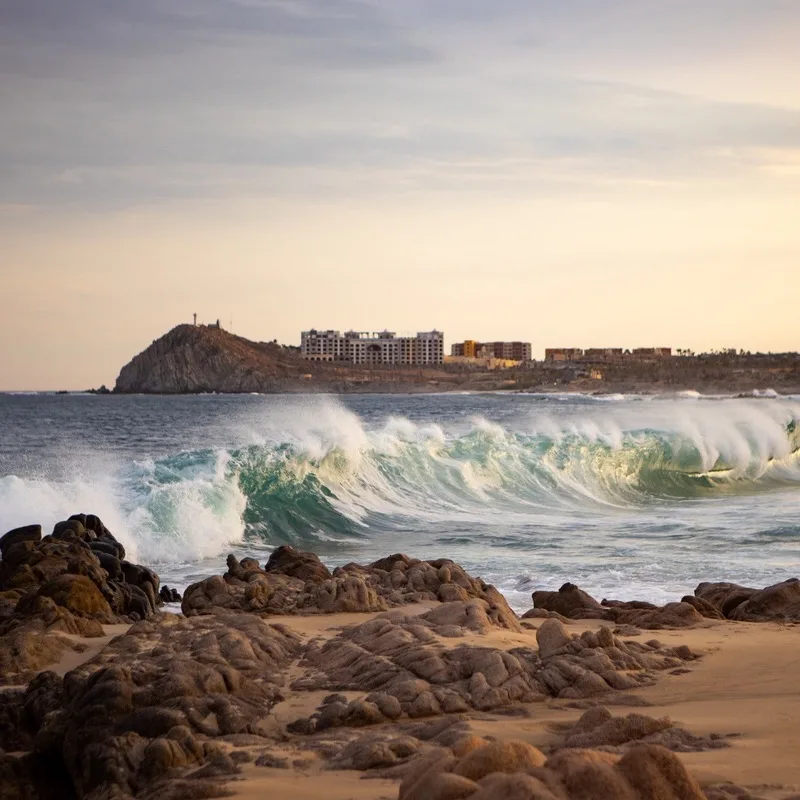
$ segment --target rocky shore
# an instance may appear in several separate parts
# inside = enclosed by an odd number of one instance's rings
[[[800,584],[795,580],[760,589],[721,583],[700,583],[694,594],[663,606],[593,598],[571,583],[554,592],[534,592],[531,609],[519,618],[496,589],[449,560],[420,561],[398,553],[368,565],[350,564],[331,571],[313,554],[280,546],[265,563],[228,556],[225,572],[191,585],[181,598],[150,569],[126,561],[124,548],[96,516],[80,514],[57,524],[48,536],[35,524],[0,537],[0,800],[238,797],[422,800],[574,800],[580,799],[768,800],[800,796],[797,720],[800,708],[794,677],[800,646]],[[180,600],[182,614],[164,611],[164,603]]]

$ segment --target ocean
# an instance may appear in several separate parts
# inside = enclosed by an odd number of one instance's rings
[[[273,547],[285,543],[315,551],[329,566],[368,561],[399,551],[420,558],[449,557],[498,587],[519,612],[531,607],[530,592],[574,582],[598,598],[676,600],[704,580],[727,580],[761,587],[800,574],[800,398],[769,394],[744,398],[708,397],[689,392],[672,397],[509,394],[385,395],[109,396],[34,394],[0,394],[0,531],[37,521],[46,528],[76,512],[97,513],[128,550],[130,559],[154,567],[164,583],[182,588],[206,575],[223,572],[228,552],[265,560]]]

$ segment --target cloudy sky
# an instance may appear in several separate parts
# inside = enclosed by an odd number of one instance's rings
[[[0,337],[0,389],[79,388],[113,383],[121,365],[172,326],[197,314],[249,337],[299,343],[299,330],[311,327],[445,331],[447,343],[467,337],[532,340],[535,354],[550,346],[740,347],[765,350],[800,349],[800,3],[795,0],[146,0],[0,0]]]

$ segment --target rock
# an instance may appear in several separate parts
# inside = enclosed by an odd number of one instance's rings
[[[590,609],[598,609],[602,608],[599,602],[575,585],[571,583],[564,583],[557,592],[541,591],[534,592],[532,596],[534,608],[540,608],[558,613],[569,618],[580,618],[575,616],[575,612],[584,612]]]
[[[40,596],[50,598],[58,605],[77,615],[94,618],[108,623],[115,622],[110,606],[94,582],[83,575],[64,574],[44,584],[39,591]]]
[[[677,628],[695,627],[705,620],[693,604],[682,602],[668,604],[662,607],[639,601],[625,602],[605,599],[600,603],[573,584],[567,582],[556,592],[537,591],[532,594],[535,610],[545,611],[551,614],[555,613],[571,619],[603,619],[622,625],[648,629]]]
[[[727,619],[734,609],[758,591],[757,589],[743,587],[736,584],[721,582],[713,583],[705,582],[698,585],[694,592],[695,596],[708,603],[723,615]]]
[[[270,556],[264,568],[267,573],[273,572],[316,583],[331,579],[331,574],[314,553],[299,551],[288,545],[277,547]]]
[[[489,742],[460,759],[448,751],[433,751],[412,766],[400,786],[398,800],[428,800],[435,797],[471,798],[475,800],[622,800],[704,800],[703,793],[675,755],[657,746],[639,744],[619,760],[614,755],[590,750],[562,750],[546,760],[538,750],[523,742]],[[464,780],[452,780],[453,776]]]
[[[536,638],[539,649],[539,657],[544,660],[555,654],[571,642],[571,637],[562,623],[555,619],[547,619],[539,628],[536,634]]]
[[[13,545],[25,542],[38,543],[42,537],[42,529],[41,525],[29,525],[11,530],[0,538],[0,557],[5,559],[8,551]]]
[[[182,611],[186,616],[214,613],[215,609],[238,610],[262,614],[303,614],[382,611],[412,603],[429,600],[442,602],[452,607],[444,614],[464,614],[450,619],[453,630],[460,627],[478,630],[497,625],[513,630],[521,630],[516,616],[500,593],[479,579],[471,577],[458,565],[448,560],[417,561],[404,556],[393,556],[369,565],[348,564],[330,573],[313,553],[306,553],[285,546],[274,550],[263,571],[253,559],[238,560],[232,555],[228,556],[226,574],[214,576],[189,586],[183,596]],[[468,607],[462,604],[479,601]]]
[[[500,772],[505,773],[523,772],[529,769],[543,766],[546,760],[544,755],[538,750],[527,743],[514,741],[494,741],[486,744],[464,755],[454,766],[451,772],[477,782],[489,774]]]
[[[30,602],[33,596],[48,598],[77,617],[90,618],[106,623],[127,622],[131,618],[146,618],[153,615],[160,600],[157,595],[158,576],[149,569],[120,560],[124,555],[124,549],[96,516],[79,514],[55,524],[52,535],[41,538],[41,529],[36,526],[9,532],[4,539],[6,545],[0,565],[0,596],[15,591],[24,602],[15,609],[17,620],[36,607]]]
[[[180,593],[176,589],[163,585],[159,591],[159,596],[162,602],[167,603],[180,603],[182,598]]]
[[[225,777],[238,772],[238,764],[209,739],[217,736],[258,735],[273,706],[282,698],[280,688],[287,670],[300,651],[300,638],[270,625],[253,615],[205,616],[190,620],[164,613],[154,621],[141,621],[113,640],[95,658],[68,673],[64,681],[64,700],[45,717],[36,737],[36,748],[63,765],[79,796],[104,796],[102,792],[121,791],[127,795],[146,796],[143,790],[168,776],[191,775],[191,781]]]
[[[763,621],[779,621],[796,622],[800,621],[800,581],[794,578],[765,588],[756,592],[743,602],[738,604],[729,614],[730,619],[742,621],[758,622]]]
[[[40,621],[32,621],[24,625],[19,625],[0,637],[0,685],[8,684],[13,685],[27,682],[39,671],[59,660],[64,653],[75,648],[75,644],[67,638],[56,634],[47,636]]]
[[[691,595],[688,595],[681,598],[681,602],[692,606],[704,617],[710,619],[721,620],[725,619],[724,615],[717,609],[707,601]]]
[[[627,780],[639,797],[651,797],[680,800],[706,800],[699,786],[676,756],[665,749],[654,745],[641,745],[630,750],[619,762],[617,769]]]

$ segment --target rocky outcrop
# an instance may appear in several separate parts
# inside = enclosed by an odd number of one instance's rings
[[[289,353],[276,345],[259,344],[233,335],[217,327],[179,325],[157,340],[121,369],[114,391],[118,393],[143,393],[258,392],[278,391],[280,379],[288,377],[298,378],[308,369],[296,355]]]
[[[84,637],[103,636],[103,624],[130,622],[151,617],[160,604],[158,575],[147,568],[126,561],[124,548],[96,516],[79,514],[55,525],[52,534],[43,537],[40,525],[10,530],[0,540],[0,683],[24,682],[37,671],[54,662],[67,650],[77,646],[62,634]]]
[[[534,613],[526,613],[523,618],[539,617],[543,611],[559,615],[568,619],[601,619],[621,625],[654,630],[670,628],[684,628],[693,627],[704,622],[704,616],[692,603],[682,602],[670,603],[660,607],[650,603],[638,601],[627,602],[610,600],[598,601],[572,583],[566,583],[557,592],[537,591],[532,594]]]
[[[522,646],[506,650],[471,644],[445,645],[441,639],[459,638],[467,630],[486,633],[501,626],[484,614],[479,601],[456,601],[411,618],[394,611],[353,627],[321,645],[309,643],[302,664],[308,672],[291,685],[295,690],[361,691],[370,693],[348,702],[336,697],[323,704],[312,717],[296,721],[293,729],[304,734],[339,726],[374,725],[405,716],[413,718],[465,712],[471,710],[488,711],[517,704],[540,702],[548,698],[573,699],[601,697],[617,690],[636,688],[654,682],[656,672],[680,667],[697,657],[687,648],[664,648],[657,642],[626,642],[614,636],[608,628],[571,637],[560,622],[548,619],[537,632],[538,650]]]
[[[519,621],[500,592],[480,579],[471,576],[451,560],[422,561],[400,554],[393,555],[368,565],[349,564],[329,572],[315,554],[298,551],[288,545],[275,550],[262,569],[255,559],[247,558],[239,561],[232,555],[228,556],[226,574],[205,579],[188,587],[183,596],[182,611],[187,615],[214,613],[215,609],[236,610],[267,614],[304,614],[346,612],[374,612],[422,601],[450,602],[476,600],[481,601],[483,612],[508,629],[520,630]]]
[[[695,595],[698,600],[707,604],[723,618],[740,621],[757,622],[769,621],[786,622],[800,622],[800,580],[794,578],[762,589],[749,588],[730,583],[702,583],[695,589]]]
[[[708,582],[699,584],[693,595],[684,596],[680,601],[660,606],[641,601],[627,601],[603,600],[599,602],[574,584],[566,583],[557,591],[536,591],[532,596],[534,608],[523,615],[523,619],[557,617],[564,619],[602,619],[620,625],[649,629],[693,627],[707,620],[730,620],[754,622],[800,622],[800,580],[793,578],[762,589],[758,589],[727,582]]]

